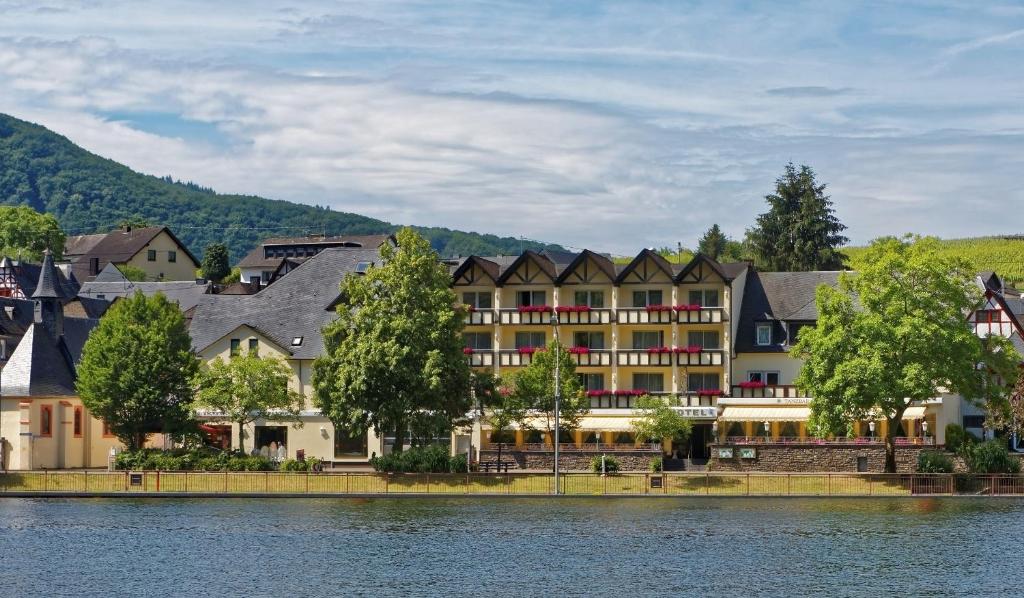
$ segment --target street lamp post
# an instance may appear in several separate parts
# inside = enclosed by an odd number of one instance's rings
[[[560,345],[558,333],[558,319],[557,314],[552,314],[551,321],[556,348],[555,349],[555,364],[554,377],[555,379],[554,398],[554,492],[556,495],[560,494],[559,478],[560,430],[560,369],[559,365],[560,361]]]

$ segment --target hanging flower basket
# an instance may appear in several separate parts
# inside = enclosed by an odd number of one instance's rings
[[[520,313],[549,313],[553,311],[553,307],[545,305],[541,305],[539,306],[518,306],[517,309]]]
[[[574,305],[572,306],[560,306],[554,309],[558,313],[573,313],[590,312],[592,307],[585,305]]]
[[[738,384],[739,388],[750,389],[754,389],[765,388],[766,384],[762,381],[745,381]]]
[[[590,354],[590,348],[583,346],[573,346],[568,349],[568,353],[573,354]]]

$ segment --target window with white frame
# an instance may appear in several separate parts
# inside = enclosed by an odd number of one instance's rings
[[[661,290],[637,290],[633,292],[633,307],[643,308],[652,305],[663,305],[663,294]]]
[[[485,291],[475,291],[473,292],[464,292],[462,295],[463,299],[463,303],[475,309],[489,309],[492,307],[493,295],[491,292]]]
[[[768,346],[772,344],[772,323],[756,323],[756,344],[759,346]]]
[[[690,290],[688,294],[690,304],[699,305],[703,307],[721,307],[719,296],[719,291],[716,289],[705,289],[701,290]]]
[[[655,348],[664,346],[664,331],[633,331],[632,336],[632,348],[636,350]]]
[[[604,296],[603,291],[593,290],[579,290],[574,292],[574,305],[581,306],[588,306],[592,308],[604,308]]]
[[[536,291],[519,291],[516,293],[517,303],[517,307],[528,306],[542,306],[547,305],[546,300],[546,292],[542,290]]]
[[[689,331],[687,336],[688,346],[698,346],[708,350],[713,350],[720,349],[720,336],[718,331]]]
[[[466,347],[475,350],[491,350],[492,346],[492,337],[491,333],[477,332],[463,334]]]
[[[747,380],[751,382],[760,382],[770,386],[778,385],[780,382],[780,372],[776,371],[748,371],[747,376]]]

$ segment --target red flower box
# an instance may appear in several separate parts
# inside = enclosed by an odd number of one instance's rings
[[[646,350],[650,354],[657,354],[668,353],[672,352],[672,349],[665,347],[651,347]]]
[[[587,397],[594,397],[609,396],[613,393],[609,390],[589,390],[585,393]]]
[[[568,349],[568,353],[573,354],[589,354],[591,350],[587,347],[581,346],[573,346]]]
[[[741,382],[738,386],[745,389],[752,389],[765,388],[766,384],[761,381],[744,381],[746,382]]]
[[[692,345],[685,347],[677,347],[673,350],[678,353],[689,353],[693,354],[702,352],[703,347],[696,345]]]
[[[584,305],[573,305],[571,306],[560,306],[554,309],[558,313],[576,313],[587,312],[591,311],[591,307]]]
[[[545,347],[520,347],[517,352],[522,355],[531,355],[537,352],[542,352],[546,350]]]
[[[549,313],[553,311],[552,306],[542,305],[540,306],[518,306],[517,309],[520,313]]]
[[[722,394],[722,391],[719,389],[703,389],[696,391],[696,394],[700,396],[718,396]]]
[[[462,352],[466,355],[470,355],[474,354],[474,349],[469,347],[465,347]]]
[[[471,313],[476,311],[476,309],[474,306],[470,305],[466,304],[468,305],[465,305],[466,311]]]
[[[642,390],[637,389],[635,390],[616,390],[613,395],[620,396],[640,396],[644,395],[648,391]]]
[[[645,308],[647,312],[662,312],[671,311],[672,307],[667,305],[655,304],[647,305]]]
[[[703,308],[698,304],[682,304],[684,305],[679,305],[672,308],[678,311],[699,311]]]

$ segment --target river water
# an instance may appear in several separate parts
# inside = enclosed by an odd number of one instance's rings
[[[212,596],[471,595],[481,598],[501,596],[798,595],[861,596],[914,595],[1022,596],[1024,585],[1024,499],[735,499],[731,498],[521,499],[38,499],[0,498],[0,596]]]

